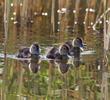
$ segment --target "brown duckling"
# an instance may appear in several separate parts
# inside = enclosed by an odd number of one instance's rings
[[[68,55],[71,56],[71,55],[69,51],[69,46],[65,44],[62,44],[59,48],[53,47],[49,50],[46,56],[47,58],[52,59],[66,60],[68,59]]]
[[[81,50],[83,50],[83,48],[87,45],[83,43],[81,38],[77,37],[72,41],[67,41],[63,43],[68,45],[70,49],[70,53],[74,56],[76,55],[80,55]]]
[[[19,50],[16,56],[19,58],[38,58],[40,54],[39,46],[38,43],[34,42],[36,43],[34,43],[29,47],[24,47],[20,49]]]

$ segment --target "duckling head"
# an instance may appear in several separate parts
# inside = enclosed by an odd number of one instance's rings
[[[72,56],[70,52],[70,49],[68,45],[64,44],[60,46],[59,49],[59,53],[62,55],[67,55]]]
[[[85,47],[86,45],[87,44],[83,44],[82,39],[78,37],[77,37],[73,40],[72,45],[75,47]]]
[[[33,43],[30,47],[30,53],[36,55],[40,55],[40,52],[38,43],[34,42],[36,43]]]

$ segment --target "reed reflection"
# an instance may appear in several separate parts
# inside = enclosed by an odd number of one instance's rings
[[[72,59],[73,66],[75,67],[79,67],[81,62],[80,61],[80,53],[75,53]]]

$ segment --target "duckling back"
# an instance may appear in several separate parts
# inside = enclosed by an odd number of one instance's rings
[[[57,51],[58,53],[58,48],[54,47],[52,47],[47,53],[46,57],[50,59],[55,59],[56,57]]]
[[[24,58],[31,57],[31,55],[28,47],[24,47],[24,48],[19,49],[18,53],[15,55],[19,58]]]

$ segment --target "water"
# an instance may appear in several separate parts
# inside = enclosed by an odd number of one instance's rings
[[[25,0],[20,3],[20,16],[16,18],[17,13],[16,10],[17,9],[15,1],[11,0],[10,8],[9,27],[9,31],[7,39],[6,56],[4,54],[4,37],[5,37],[3,29],[3,16],[1,12],[0,15],[0,72],[0,100],[109,100],[110,96],[110,77],[109,79],[110,74],[109,51],[108,52],[108,63],[104,61],[103,46],[104,48],[103,30],[104,28],[102,23],[96,25],[94,31],[93,27],[96,22],[95,18],[101,18],[97,15],[103,14],[103,11],[99,12],[101,6],[97,3],[101,3],[100,0],[92,0],[97,2],[92,5],[88,5],[87,0],[85,5],[85,1],[81,0],[80,3],[74,1],[74,5],[72,0],[66,1],[64,2],[60,1],[61,5],[56,4],[55,13],[55,21],[53,21],[51,13],[51,4],[50,0],[46,4],[46,1],[41,2],[40,0],[36,1],[32,1],[38,3],[33,3],[33,9],[31,5],[27,5],[32,9],[32,16],[25,16],[26,12],[23,13],[23,9],[28,9],[22,7],[27,6],[22,3],[24,2],[27,4]],[[70,58],[68,61],[56,61],[47,59],[45,55],[48,49],[54,46],[58,47],[62,42],[69,40],[73,40],[76,36],[80,36],[83,40],[83,42],[87,44],[87,46],[84,50],[79,57]],[[38,61],[25,58],[27,59],[18,59],[15,55],[19,48],[23,46],[30,46],[34,42],[38,42],[40,46],[41,52],[41,57]],[[1,4],[0,2],[0,11],[2,11]],[[54,28],[52,29],[51,21],[53,24]],[[57,6],[62,7],[59,10]],[[30,17],[27,21],[26,17]],[[88,17],[87,12],[90,12]],[[98,6],[95,8],[95,4]]]

